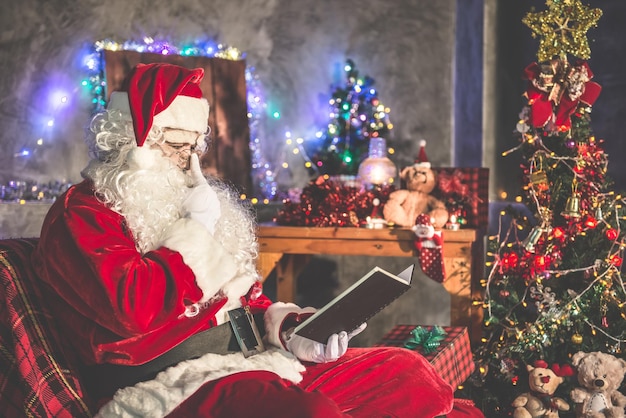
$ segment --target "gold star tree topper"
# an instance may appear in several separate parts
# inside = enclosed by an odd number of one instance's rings
[[[544,11],[527,13],[522,20],[532,31],[532,37],[541,37],[537,56],[539,61],[546,61],[552,59],[555,55],[564,58],[569,54],[582,59],[589,59],[591,53],[586,34],[591,27],[595,27],[597,22],[602,15],[602,11],[598,9],[592,9],[582,4],[580,0],[546,0],[548,9]]]

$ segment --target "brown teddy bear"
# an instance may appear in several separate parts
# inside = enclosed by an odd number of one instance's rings
[[[571,408],[564,399],[553,396],[557,388],[563,381],[563,377],[557,376],[554,371],[548,368],[546,363],[541,361],[535,365],[527,365],[527,369],[529,374],[529,384],[530,392],[524,393],[520,395],[513,401],[512,406],[514,407],[513,418],[535,418],[539,417],[554,418],[559,418],[559,411],[567,411]]]
[[[448,212],[443,202],[442,202],[430,194],[436,186],[436,176],[429,163],[425,162],[421,162],[405,168],[400,172],[400,176],[406,185],[406,189],[400,189],[391,193],[384,207],[383,213],[385,220],[389,223],[393,223],[399,226],[412,227],[415,223],[418,215],[425,213],[430,215],[434,229],[439,230],[445,225],[448,220]]]
[[[626,397],[618,391],[626,372],[626,361],[609,354],[600,352],[579,352],[573,355],[572,362],[577,371],[579,387],[572,390],[570,395],[572,400],[576,405],[576,418],[600,418],[604,417],[615,418],[623,418],[626,404]]]

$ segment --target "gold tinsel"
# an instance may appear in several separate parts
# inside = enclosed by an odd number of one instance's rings
[[[532,36],[541,38],[537,55],[539,62],[549,60],[556,56],[564,58],[569,54],[582,59],[589,59],[591,53],[586,34],[589,29],[595,26],[602,14],[600,9],[592,9],[582,4],[580,0],[546,0],[548,9],[544,11],[527,13],[522,20],[532,31]]]

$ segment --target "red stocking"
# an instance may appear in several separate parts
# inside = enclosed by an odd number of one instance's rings
[[[437,282],[442,283],[445,279],[445,271],[443,259],[442,245],[430,246],[426,247],[416,238],[415,246],[418,252],[418,257],[422,270],[428,277]]]

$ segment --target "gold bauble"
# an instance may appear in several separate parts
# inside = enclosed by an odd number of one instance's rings
[[[577,333],[575,334],[573,334],[571,338],[571,342],[576,345],[578,345],[582,344],[583,340],[583,336]]]

